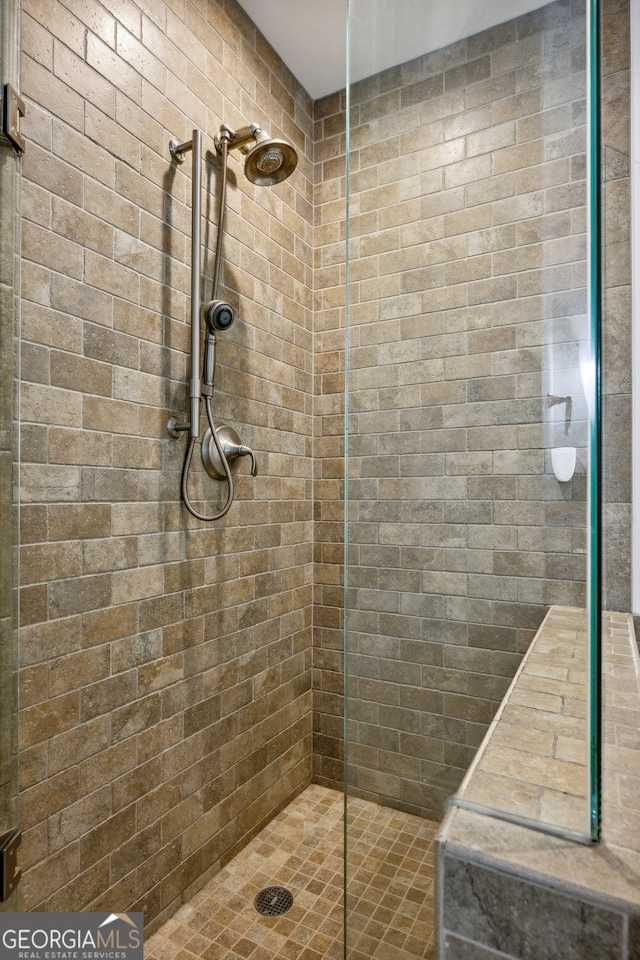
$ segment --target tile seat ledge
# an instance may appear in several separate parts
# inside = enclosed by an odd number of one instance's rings
[[[603,710],[604,714],[602,839],[599,843],[583,844],[458,807],[449,808],[436,837],[436,934],[438,941],[436,956],[440,960],[458,955],[455,947],[449,952],[445,943],[450,933],[457,945],[459,936],[473,949],[469,957],[504,957],[496,943],[487,943],[486,932],[477,939],[469,929],[451,931],[447,929],[445,905],[451,894],[446,877],[446,864],[452,860],[498,873],[508,883],[508,878],[567,897],[572,901],[613,912],[621,920],[621,951],[606,955],[635,958],[639,946],[637,940],[640,935],[640,663],[631,614],[605,613],[603,624]],[[491,729],[480,750],[484,749],[491,733]]]

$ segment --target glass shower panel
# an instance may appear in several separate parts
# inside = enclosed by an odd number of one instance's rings
[[[347,106],[347,424],[345,692],[346,711],[347,957],[368,956],[377,936],[410,952],[428,933],[428,897],[406,900],[406,871],[397,867],[413,830],[423,846],[451,802],[585,841],[592,836],[592,789],[598,770],[591,767],[592,655],[598,598],[596,581],[597,421],[594,371],[597,365],[597,260],[590,231],[594,213],[591,108],[593,6],[573,0],[510,3],[349,0],[349,71]],[[375,821],[381,808],[390,812],[373,847],[363,843],[367,817]],[[432,878],[425,860],[420,870],[426,894]],[[375,900],[389,877],[384,904]]]
[[[18,826],[17,712],[18,536],[17,354],[20,278],[20,160],[4,137],[0,135],[0,204],[2,215],[0,270],[0,587],[0,848]],[[0,10],[0,59],[2,84],[9,82],[17,89],[19,84],[19,3],[14,0],[4,0]],[[17,891],[0,905],[3,910],[17,910]]]

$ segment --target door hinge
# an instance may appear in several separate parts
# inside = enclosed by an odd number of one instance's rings
[[[14,148],[20,154],[24,153],[26,144],[24,138],[20,132],[19,125],[19,118],[25,116],[25,105],[23,100],[11,84],[7,83],[4,87],[3,110],[3,132]]]

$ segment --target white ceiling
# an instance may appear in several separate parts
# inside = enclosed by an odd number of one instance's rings
[[[358,80],[446,45],[544,5],[540,0],[350,0],[351,81]],[[345,38],[346,0],[240,0],[238,1],[314,100],[345,87]]]

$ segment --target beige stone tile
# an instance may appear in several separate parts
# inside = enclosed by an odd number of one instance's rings
[[[264,680],[252,679],[261,710],[273,711],[277,678],[284,679],[279,694],[302,701],[296,661],[281,652],[290,643],[309,658],[310,594],[296,585],[300,573],[309,584],[309,463],[311,434],[317,428],[319,519],[314,528],[317,563],[315,628],[324,679],[316,701],[322,782],[340,783],[341,507],[342,449],[331,440],[341,432],[341,347],[344,295],[339,262],[344,212],[344,95],[336,94],[313,106],[242,12],[218,2],[188,7],[183,20],[169,3],[154,24],[133,4],[120,4],[117,18],[91,4],[64,18],[49,16],[32,0],[24,0],[29,29],[24,64],[34,141],[24,160],[25,183],[36,186],[26,208],[34,222],[26,247],[35,257],[22,329],[34,346],[75,355],[53,378],[65,395],[58,404],[44,375],[24,407],[34,426],[46,424],[46,440],[35,448],[47,461],[23,465],[24,502],[49,511],[49,529],[32,523],[30,537],[38,549],[49,537],[82,555],[86,573],[114,573],[109,581],[74,580],[46,606],[35,602],[23,646],[26,662],[67,654],[83,645],[99,663],[103,645],[114,642],[114,668],[128,669],[143,648],[178,657],[164,672],[135,665],[141,691],[160,690],[170,723],[215,689],[221,658],[243,677],[254,656]],[[535,69],[522,71],[538,55],[542,34],[518,44],[497,29],[473,40],[471,63],[463,43],[359,85],[356,101],[361,128],[352,132],[364,197],[353,196],[353,239],[361,245],[362,268],[351,317],[363,344],[383,344],[404,317],[402,355],[386,354],[402,370],[387,384],[374,359],[362,377],[361,409],[398,417],[398,433],[416,429],[421,465],[435,476],[467,476],[452,446],[468,436],[418,422],[425,414],[414,398],[414,384],[424,382],[423,402],[442,405],[450,383],[477,392],[473,402],[495,401],[481,389],[493,372],[488,354],[472,362],[458,352],[445,364],[425,362],[437,345],[421,339],[455,327],[464,337],[488,324],[509,326],[525,305],[492,298],[515,295],[510,284],[466,285],[483,279],[458,261],[468,252],[432,242],[474,228],[469,251],[479,262],[515,240],[532,248],[546,231],[563,242],[579,217],[564,205],[580,201],[566,190],[565,140],[559,137],[548,168],[528,142],[521,154],[508,143],[515,119],[523,136],[538,136],[541,90]],[[186,137],[194,124],[216,130],[223,111],[232,124],[264,114],[310,148],[313,119],[321,139],[314,156],[303,156],[293,179],[270,192],[247,187],[232,159],[224,295],[240,295],[240,323],[220,346],[219,393],[222,408],[255,429],[262,478],[238,482],[238,499],[221,534],[186,523],[178,499],[180,453],[164,435],[165,404],[179,410],[187,393],[189,170],[171,167],[164,139]],[[424,505],[413,493],[383,526],[363,518],[362,531],[381,549],[454,551],[479,537],[482,523],[441,522],[418,527]],[[514,474],[525,435],[495,425],[487,440],[471,433],[470,474]],[[311,424],[310,321],[312,198],[318,202],[313,238],[322,266],[315,274],[316,328],[326,338],[327,358],[319,353],[315,424]],[[203,761],[169,729],[152,750],[153,728],[134,735],[144,739],[144,762],[162,755],[167,774]],[[429,289],[429,272],[414,275],[410,292],[398,287],[396,244],[412,244],[412,271],[443,263],[456,284],[445,290]],[[504,552],[517,524],[541,522],[534,502],[518,517],[512,501],[489,527]],[[252,717],[245,687],[230,681],[226,702],[236,709],[224,730],[242,738]],[[287,798],[257,775],[233,809],[255,803],[259,816]],[[420,630],[416,606],[399,616],[392,610],[373,611],[383,633]],[[403,436],[381,441],[373,430],[375,466],[401,458]],[[68,398],[75,386],[106,367],[109,382],[97,375],[80,414]],[[530,269],[534,249],[496,261],[505,270]],[[40,871],[26,898],[29,909],[48,893]],[[269,677],[254,649],[265,633],[272,665]],[[560,188],[547,199],[560,211],[541,222],[544,187]],[[79,275],[74,240],[86,231],[88,251]],[[445,143],[455,144],[455,170],[431,165],[447,156]],[[467,150],[495,150],[490,168],[477,163]],[[507,380],[519,361],[514,350],[497,371]],[[467,567],[450,554],[454,574],[496,573]],[[271,950],[279,958],[296,946],[289,934]],[[91,685],[85,709],[108,710]],[[94,611],[72,594],[86,589],[88,603],[122,603]],[[562,716],[559,731],[573,737],[576,718]],[[152,823],[168,811],[148,813],[140,796],[140,819]],[[141,783],[118,786],[120,801],[136,794]],[[312,195],[311,159],[323,181]],[[134,540],[146,568],[137,568],[129,544]],[[522,708],[519,719],[529,723],[542,711]],[[242,842],[230,824],[225,849]],[[148,899],[151,915],[161,908],[156,892]],[[240,574],[242,584],[227,593],[222,587]],[[49,215],[61,236],[50,244]],[[478,733],[472,721],[461,721],[470,738]],[[303,784],[306,770],[285,789],[293,791]],[[179,896],[178,872],[166,887]],[[557,132],[564,107],[551,111]],[[129,709],[112,685],[117,709]],[[86,100],[91,68],[96,93]],[[245,768],[255,776],[261,765],[252,759]],[[492,601],[490,623],[504,608]],[[454,643],[461,640],[458,623],[450,627]],[[188,622],[174,622],[184,604]],[[491,112],[498,129],[485,133]],[[195,785],[202,771],[183,774]],[[66,684],[63,657],[56,675]],[[117,247],[106,249],[115,227]],[[429,167],[418,177],[416,159]],[[173,540],[149,538],[169,531]],[[229,566],[215,563],[222,550]],[[536,598],[526,606],[539,615]]]

